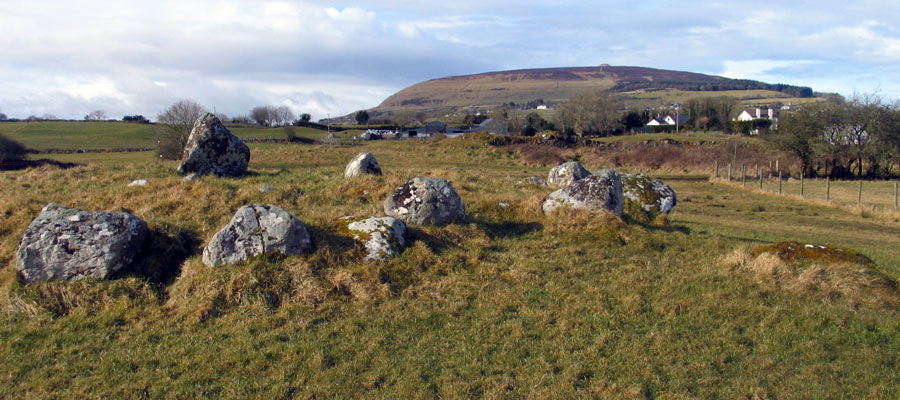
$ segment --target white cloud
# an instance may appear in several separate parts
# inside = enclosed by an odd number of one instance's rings
[[[865,0],[851,4],[832,1],[762,5],[751,1],[670,3],[609,0],[586,3],[562,0],[419,2],[392,0],[349,3],[339,6],[328,0],[239,1],[231,0],[160,0],[152,2],[40,1],[11,0],[0,3],[0,48],[6,49],[0,59],[0,106],[9,116],[48,113],[76,118],[98,107],[111,115],[154,114],[178,98],[191,98],[230,114],[243,113],[253,106],[266,103],[291,105],[295,111],[337,115],[376,105],[387,95],[417,81],[445,76],[512,68],[588,65],[604,63],[720,73],[727,76],[814,86],[816,90],[880,87],[885,95],[900,92],[900,21],[900,2]]]

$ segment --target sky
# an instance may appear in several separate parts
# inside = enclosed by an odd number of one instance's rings
[[[287,105],[297,113],[311,113],[314,119],[337,116],[372,107],[400,89],[427,79],[512,69],[609,65],[637,66],[686,71],[812,87],[815,91],[854,94],[878,94],[888,101],[900,100],[900,2],[895,0],[747,1],[618,1],[510,0],[400,1],[255,1],[171,0],[138,1],[6,0],[0,3],[0,110],[12,118],[49,115],[76,120],[95,110],[102,110],[111,118],[140,114],[154,120],[159,112],[180,99],[191,99],[216,112],[238,117],[258,105]]]

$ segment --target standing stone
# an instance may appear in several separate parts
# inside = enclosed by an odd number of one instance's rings
[[[560,207],[566,207],[596,211],[609,211],[620,217],[623,213],[623,194],[621,177],[617,172],[610,170],[601,170],[586,178],[579,180],[567,187],[551,193],[541,206],[544,213],[548,213]]]
[[[179,169],[180,174],[187,174],[194,173],[198,175],[213,174],[219,176],[240,176],[246,173],[249,164],[250,154],[249,148],[237,137],[232,134],[215,115],[207,113],[195,122],[183,152],[182,159]]]
[[[465,206],[456,191],[448,180],[416,177],[399,188],[385,200],[384,209],[386,214],[408,222],[423,225],[439,225],[462,221],[465,217]]]
[[[353,177],[362,174],[369,174],[380,175],[382,174],[382,170],[375,157],[372,153],[363,152],[358,154],[346,167],[344,175],[347,178]]]
[[[547,182],[550,186],[557,187],[566,187],[579,180],[587,177],[591,175],[581,164],[575,161],[570,161],[557,166],[551,169],[549,173]]]
[[[654,214],[659,213],[669,213],[674,207],[677,201],[675,191],[668,185],[661,180],[649,177],[643,174],[622,174],[623,193],[626,201],[635,203],[646,211]]]
[[[130,213],[118,212],[84,211],[79,209],[64,207],[54,203],[50,203],[42,209],[40,215],[31,222],[24,234],[19,248],[16,254],[17,267],[26,282],[65,280],[76,280],[86,278],[107,279],[114,273],[128,267],[140,250],[141,246],[149,231],[146,223]]]
[[[312,250],[313,246],[309,233],[305,225],[282,208],[272,205],[253,204],[239,208],[229,224],[215,234],[203,252],[202,257],[202,262],[209,267],[244,261],[251,257],[275,251],[285,255],[296,255]]]
[[[351,217],[345,217],[341,220],[349,234],[365,245],[367,253],[366,260],[381,261],[396,257],[400,254],[407,245],[406,236],[406,226],[404,222],[393,217],[371,217],[366,219],[354,221]]]

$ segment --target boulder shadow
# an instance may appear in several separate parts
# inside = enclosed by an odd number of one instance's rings
[[[57,167],[61,169],[67,169],[86,165],[75,163],[63,162],[47,159],[40,159],[36,160],[9,160],[0,162],[0,171],[7,171],[20,170],[28,168],[39,167],[47,165]]]
[[[662,226],[651,223],[649,223],[633,217],[627,214],[623,214],[622,218],[624,222],[630,225],[636,225],[651,231],[662,232],[677,232],[685,234],[691,234],[691,229],[686,226],[669,224],[665,226]]]
[[[171,224],[162,224],[150,230],[148,235],[143,244],[137,260],[132,267],[124,271],[117,277],[132,276],[142,277],[155,284],[166,285],[172,284],[180,274],[184,263],[187,259],[202,252],[200,235],[195,231]]]
[[[474,223],[492,239],[521,237],[530,233],[540,231],[544,228],[543,224],[536,222],[497,221],[493,221],[474,219]]]
[[[343,235],[336,231],[334,226],[319,227],[309,224],[305,224],[316,249],[327,248],[332,250],[337,253],[342,253],[352,251],[359,248],[360,243],[351,237]]]

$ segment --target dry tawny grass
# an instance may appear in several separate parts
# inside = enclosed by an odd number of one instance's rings
[[[749,248],[742,246],[719,258],[718,264],[732,272],[752,273],[758,283],[778,288],[794,294],[810,296],[819,299],[846,299],[853,308],[864,307],[897,309],[900,305],[900,293],[895,282],[884,275],[868,267],[854,263],[836,263],[832,264],[806,263],[802,260],[795,262],[786,262],[774,254],[765,252],[754,257]]]

